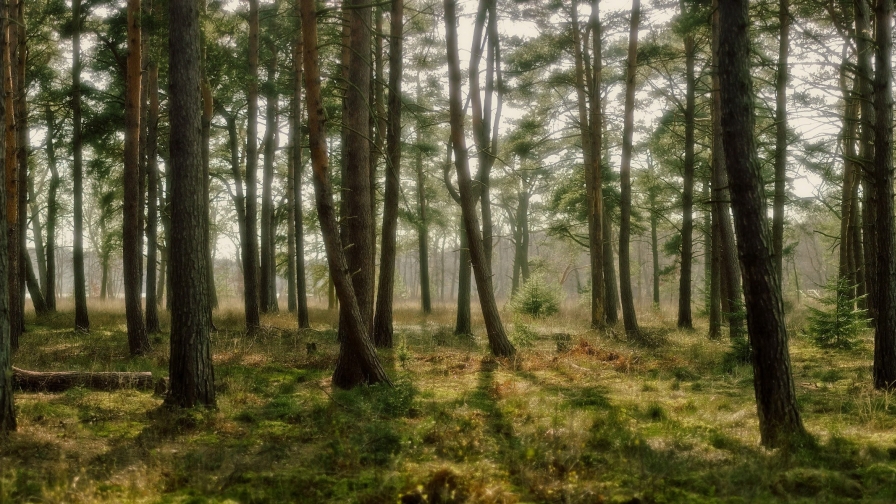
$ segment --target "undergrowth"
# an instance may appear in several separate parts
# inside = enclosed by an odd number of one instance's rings
[[[296,331],[290,313],[265,317],[262,330],[246,335],[241,318],[228,310],[215,314],[219,331],[211,335],[219,408],[178,411],[161,408],[162,398],[139,390],[104,392],[76,389],[58,394],[16,394],[20,429],[0,444],[0,502],[518,502],[839,502],[853,500],[896,501],[896,397],[872,389],[870,371],[871,342],[860,335],[852,349],[834,351],[818,348],[794,331],[790,342],[801,415],[818,445],[788,451],[760,449],[751,368],[740,359],[726,358],[731,344],[705,339],[705,326],[686,332],[671,330],[664,319],[647,320],[650,346],[612,336],[613,331],[594,331],[564,315],[520,322],[514,334],[521,352],[514,360],[489,357],[481,321],[473,324],[477,339],[454,337],[452,314],[444,308],[427,317],[410,307],[396,310],[396,349],[379,353],[396,386],[333,390],[329,380],[338,352],[332,312],[314,311],[314,330]],[[150,355],[128,358],[123,314],[114,306],[91,313],[91,334],[72,333],[70,312],[39,320],[31,316],[14,365],[28,369],[149,370],[162,377],[167,373],[167,334],[159,335]]]

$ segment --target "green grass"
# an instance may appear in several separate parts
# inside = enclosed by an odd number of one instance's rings
[[[705,327],[678,333],[662,318],[645,321],[656,345],[630,344],[618,337],[586,330],[586,318],[570,313],[526,324],[528,346],[513,360],[490,358],[481,325],[474,325],[475,338],[452,336],[452,314],[443,309],[426,318],[408,307],[396,313],[396,349],[379,353],[396,386],[333,390],[329,380],[337,355],[332,312],[314,311],[315,330],[296,332],[292,315],[284,313],[264,318],[265,330],[245,336],[240,315],[228,310],[215,315],[219,331],[212,336],[218,403],[216,410],[171,411],[160,407],[163,398],[141,391],[102,392],[77,389],[58,394],[17,394],[19,431],[0,443],[0,502],[560,502],[893,502],[896,497],[896,397],[871,389],[871,342],[864,334],[852,350],[820,350],[791,330],[793,368],[803,418],[817,445],[785,451],[760,448],[750,367],[727,362],[728,343],[704,339]],[[70,311],[41,320],[31,317],[14,365],[33,370],[149,370],[161,377],[167,373],[168,335],[158,337],[151,355],[128,358],[121,307],[110,305],[91,311],[91,334],[72,333]],[[563,353],[558,353],[558,333],[572,335]],[[309,355],[306,344],[313,342],[318,351]]]

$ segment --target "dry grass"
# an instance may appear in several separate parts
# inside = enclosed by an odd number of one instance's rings
[[[398,307],[395,318],[397,347],[380,353],[397,386],[334,391],[329,382],[337,352],[333,312],[313,311],[314,330],[296,332],[293,314],[266,315],[263,330],[246,336],[238,307],[225,307],[216,314],[217,331],[212,339],[219,404],[217,410],[171,411],[160,408],[162,398],[138,391],[100,392],[77,389],[61,394],[17,394],[20,430],[0,445],[0,502],[549,502],[838,502],[851,499],[884,502],[896,500],[896,398],[870,388],[870,342],[850,351],[820,351],[794,335],[792,345],[794,369],[803,416],[818,445],[785,452],[760,449],[749,366],[724,367],[728,343],[705,340],[705,326],[691,332],[674,331],[660,313],[641,321],[660,344],[647,347],[625,341],[614,332],[587,331],[582,314],[568,312],[544,321],[518,320],[535,338],[514,360],[489,357],[480,318],[474,321],[474,339],[453,336],[453,313],[444,307],[425,317],[413,306]],[[92,331],[88,336],[71,332],[71,311],[41,320],[32,319],[14,364],[35,369],[149,370],[164,376],[167,368],[167,335],[156,339],[154,352],[142,358],[128,358],[120,304],[113,303],[91,310]]]

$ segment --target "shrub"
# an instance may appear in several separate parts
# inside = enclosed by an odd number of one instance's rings
[[[562,295],[558,289],[549,287],[540,277],[531,277],[511,299],[510,305],[514,313],[527,315],[538,318],[543,318],[558,313]]]
[[[854,287],[845,279],[831,280],[825,287],[822,296],[816,297],[822,308],[808,307],[808,324],[807,333],[819,347],[847,349],[851,348],[857,335],[863,330],[867,328],[869,319],[866,310],[857,308],[856,302],[859,298],[854,297]]]

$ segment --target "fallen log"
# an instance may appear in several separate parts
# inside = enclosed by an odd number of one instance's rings
[[[15,388],[29,392],[59,392],[80,386],[91,389],[108,391],[129,388],[145,390],[165,390],[167,386],[165,378],[154,379],[151,372],[91,372],[69,371],[39,372],[25,370],[13,367],[13,383]]]

